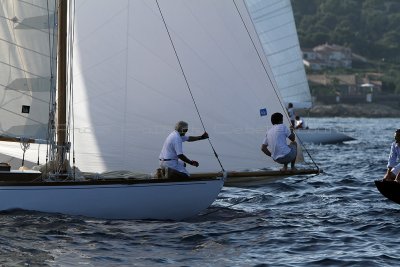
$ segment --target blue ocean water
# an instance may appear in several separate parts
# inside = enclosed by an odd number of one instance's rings
[[[295,176],[272,182],[265,186],[247,189],[237,188],[224,188],[216,202],[203,214],[195,218],[181,222],[102,220],[88,218],[20,211],[0,213],[0,265],[10,266],[395,266],[400,264],[398,233],[400,232],[400,206],[385,199],[376,189],[373,182],[384,175],[390,144],[393,140],[394,129],[400,128],[398,119],[310,118],[306,121],[311,128],[324,127],[335,128],[357,139],[344,144],[328,145],[307,145],[306,149],[325,173],[317,176]]]

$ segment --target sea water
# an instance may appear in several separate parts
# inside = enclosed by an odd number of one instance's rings
[[[194,219],[178,222],[103,220],[80,217],[21,211],[1,213],[0,242],[0,265],[11,266],[396,266],[400,264],[399,246],[400,220],[400,206],[384,198],[375,187],[373,181],[382,178],[386,169],[387,159],[395,128],[400,128],[400,121],[395,119],[323,118],[308,118],[307,123],[311,128],[326,127],[344,131],[357,140],[342,144],[328,145],[306,145],[306,151],[312,156],[312,160],[306,156],[306,160],[310,165],[314,160],[325,173],[317,176],[295,176],[276,181],[261,187],[244,189],[240,188],[224,188],[216,202],[205,212]]]

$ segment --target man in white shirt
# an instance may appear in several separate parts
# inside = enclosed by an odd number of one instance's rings
[[[189,177],[189,172],[185,169],[186,163],[198,168],[199,162],[189,159],[183,154],[182,143],[186,141],[191,142],[205,139],[209,138],[207,132],[205,132],[200,136],[184,136],[188,130],[188,123],[183,121],[179,121],[176,125],[174,131],[169,134],[164,143],[163,147],[159,156],[160,163],[160,167],[165,170],[173,170],[172,172],[168,172],[167,179],[173,176],[178,177]]]
[[[297,154],[297,144],[295,141],[295,135],[292,126],[290,131],[283,123],[283,115],[280,113],[274,113],[271,117],[271,121],[273,125],[272,128],[267,131],[266,136],[260,149],[268,156],[272,157],[275,162],[285,165],[280,171],[287,171],[287,167],[290,162],[292,171],[296,170],[295,169],[295,162]],[[286,139],[287,137],[291,142],[288,146]]]
[[[394,137],[395,141],[392,143],[387,166],[387,171],[385,175],[383,180],[390,181],[396,180],[395,181],[400,183],[400,164],[398,160],[400,160],[400,128],[395,131]]]

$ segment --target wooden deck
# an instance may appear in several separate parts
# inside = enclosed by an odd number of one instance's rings
[[[223,172],[195,173],[191,174],[190,178],[181,179],[183,178],[155,179],[156,178],[146,179],[136,177],[122,178],[123,177],[104,178],[76,180],[67,179],[58,181],[42,181],[39,177],[42,173],[33,171],[11,171],[0,171],[0,186],[23,185],[43,186],[64,185],[91,185],[95,184],[99,185],[114,184],[147,184],[158,183],[181,182],[197,180],[199,181],[216,179],[223,176]],[[240,187],[260,186],[275,180],[282,179],[286,177],[298,175],[316,175],[323,172],[322,170],[314,169],[296,169],[298,170],[284,172],[277,170],[249,171],[237,172],[231,171],[226,173],[226,180],[223,186]]]
[[[277,170],[254,171],[242,172],[227,172],[227,178],[225,182],[224,186],[241,187],[259,186],[276,180],[285,178],[290,176],[301,175],[309,175],[313,174],[316,175],[322,173],[323,171],[319,169],[298,169],[294,171],[288,171],[284,172]],[[194,178],[222,176],[222,171],[217,173],[195,173],[191,174],[191,178]]]

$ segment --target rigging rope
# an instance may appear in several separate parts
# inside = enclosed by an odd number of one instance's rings
[[[69,9],[69,13],[72,14],[69,18],[69,28],[70,32],[68,40],[69,48],[67,49],[68,55],[68,59],[69,69],[67,73],[68,75],[68,79],[69,94],[70,94],[68,106],[69,107],[68,112],[68,126],[67,137],[70,145],[72,142],[72,175],[74,180],[76,176],[75,155],[75,133],[74,129],[75,122],[74,118],[73,93],[73,47],[75,36],[75,26],[74,28],[75,22],[76,4],[75,0],[70,2]],[[71,159],[71,152],[69,149],[69,156]],[[72,128],[72,137],[71,134],[71,126]]]
[[[258,50],[254,40],[253,39],[248,28],[240,11],[237,5],[235,0],[232,0],[235,7],[247,32],[250,39],[259,59],[266,74],[274,91],[277,96],[279,96],[279,94],[276,87],[275,87],[271,77],[270,76],[260,53]],[[298,139],[300,143],[300,144],[304,149],[317,169],[319,171],[319,167],[311,156],[307,149],[303,144],[303,143],[296,133],[297,140]],[[284,111],[286,108],[279,97],[278,98],[279,103]],[[290,119],[286,111],[285,114],[286,118],[290,121]],[[247,8],[246,4],[244,3],[246,7],[248,14],[250,14],[249,10]]]
[[[160,13],[163,22],[167,32],[169,38],[180,68],[182,74],[184,78],[185,82],[190,94],[196,110],[197,114],[199,118],[204,131],[206,132],[205,126],[204,124],[197,105],[192,92],[187,78],[185,73],[181,62],[176,49],[170,33],[165,19],[160,7],[158,0],[156,0],[156,3]],[[216,151],[209,137],[208,139],[209,143],[213,151],[214,155],[218,161],[219,165],[224,173],[225,171]]]
[[[21,138],[20,141],[20,145],[22,150],[23,150],[22,167],[24,166],[25,160],[25,154],[28,149],[29,149],[30,145],[30,144],[26,138]]]

